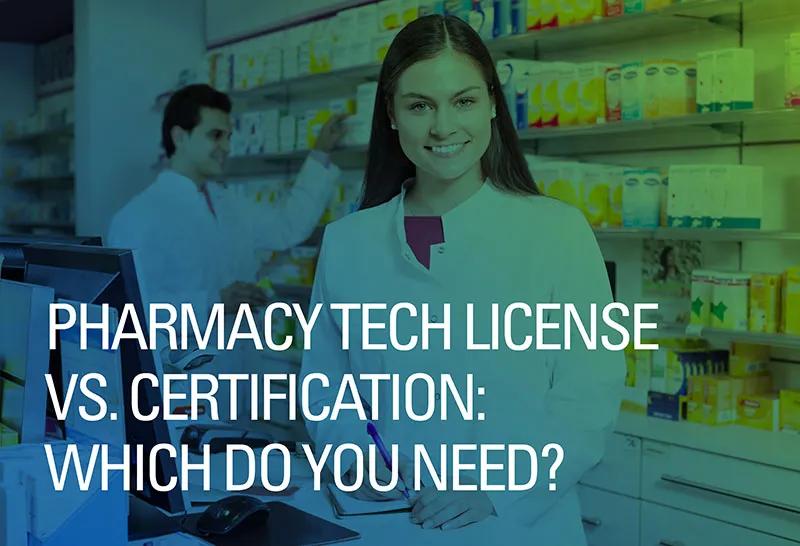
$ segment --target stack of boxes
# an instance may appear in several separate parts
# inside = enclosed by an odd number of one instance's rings
[[[669,168],[667,208],[668,225],[672,227],[750,229],[760,229],[762,216],[763,174],[763,167],[746,165],[674,165]]]
[[[730,351],[709,349],[705,342],[697,339],[680,339],[666,338],[646,341],[661,345],[658,351],[635,351],[630,348],[626,350],[627,371],[626,380],[626,406],[635,410],[644,402],[647,415],[674,421],[684,420],[695,423],[713,426],[733,424],[770,431],[800,433],[800,391],[789,389],[774,392],[772,378],[768,370],[770,355],[769,347],[742,343],[734,343]]]
[[[697,91],[696,102],[697,113],[753,109],[754,105],[755,82],[754,65],[754,53],[752,49],[732,48],[727,49],[697,53]]]
[[[605,79],[608,89],[606,93],[608,100],[606,107],[607,111],[618,114],[611,116],[610,121],[632,121],[686,115],[694,112],[696,108],[696,70],[694,62],[668,59],[625,63],[607,70]]]
[[[526,159],[530,171],[540,190],[546,195],[561,200],[582,210],[587,219],[593,227],[622,227],[623,201],[622,179],[624,168],[610,165],[564,161],[538,156],[526,155]]]
[[[762,206],[763,168],[758,166],[736,165],[674,165],[667,169],[640,167],[627,167],[564,161],[536,156],[526,156],[532,174],[544,193],[582,209],[594,227],[617,227],[654,228],[659,226],[722,229],[757,229],[761,228]]]
[[[285,113],[276,109],[240,113],[233,118],[234,129],[231,141],[231,156],[236,157],[278,153],[286,153],[313,148],[323,125],[334,115],[345,114],[349,116],[345,121],[347,129],[342,145],[347,146],[365,145],[369,140],[372,114],[377,90],[377,84],[368,82],[359,86],[355,98],[346,97],[331,99],[325,108],[308,109],[299,114]]]
[[[695,63],[690,61],[660,60],[628,63],[621,65],[605,62],[572,63],[566,62],[544,62],[519,59],[502,59],[496,66],[506,100],[517,128],[589,125],[608,122],[652,119],[692,114],[696,109],[696,74]]]
[[[690,324],[715,328],[763,333],[783,333],[791,335],[800,335],[800,267],[792,267],[780,275],[761,273],[728,272],[705,270],[692,271]]]

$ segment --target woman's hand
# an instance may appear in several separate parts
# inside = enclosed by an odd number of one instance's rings
[[[481,521],[494,513],[494,506],[486,493],[482,491],[439,491],[432,487],[426,487],[414,501],[411,517],[411,522],[419,524],[425,529],[431,529],[440,527],[444,530],[455,529]]]
[[[384,492],[378,491],[372,488],[369,479],[369,461],[367,457],[363,457],[363,477],[362,486],[350,495],[362,500],[377,501],[398,500],[403,498],[404,482],[402,478],[412,479],[414,470],[413,461],[409,458],[401,454],[399,457],[399,477],[397,487],[391,490]],[[383,484],[387,484],[391,482],[391,473],[385,466],[382,460],[376,461],[376,482]],[[352,468],[348,471],[349,483],[354,482],[355,473]]]

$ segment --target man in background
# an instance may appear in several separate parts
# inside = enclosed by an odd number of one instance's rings
[[[234,310],[241,302],[261,306],[267,301],[260,287],[240,279],[255,277],[253,272],[242,271],[241,264],[251,262],[242,252],[253,252],[257,249],[281,251],[301,243],[310,236],[329,202],[340,170],[330,162],[329,153],[343,136],[342,116],[333,117],[321,130],[315,146],[303,164],[287,197],[276,206],[255,203],[234,190],[216,182],[223,176],[232,129],[230,97],[205,84],[186,86],[174,94],[167,105],[162,122],[162,144],[169,160],[169,167],[158,175],[154,183],[132,199],[113,217],[106,242],[107,246],[133,249],[144,294],[150,303],[193,304],[197,318],[208,316],[211,303],[226,303],[226,311]]]

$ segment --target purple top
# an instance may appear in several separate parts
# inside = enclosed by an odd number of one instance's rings
[[[444,239],[443,223],[440,216],[406,216],[404,220],[406,237],[408,244],[414,253],[419,263],[430,270],[431,245],[443,243]]]

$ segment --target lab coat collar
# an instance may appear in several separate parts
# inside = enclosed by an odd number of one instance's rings
[[[474,218],[488,207],[492,206],[492,202],[501,192],[496,188],[489,178],[486,178],[478,191],[457,206],[441,216],[444,229],[447,233],[447,226],[465,219]],[[393,204],[395,231],[403,252],[410,252],[411,248],[408,244],[405,231],[405,211],[404,200],[407,192],[415,182],[415,178],[411,177],[402,183],[400,194],[394,198]]]
[[[166,183],[188,187],[198,190],[199,188],[192,179],[172,169],[165,169],[157,176],[156,182],[160,184]]]

